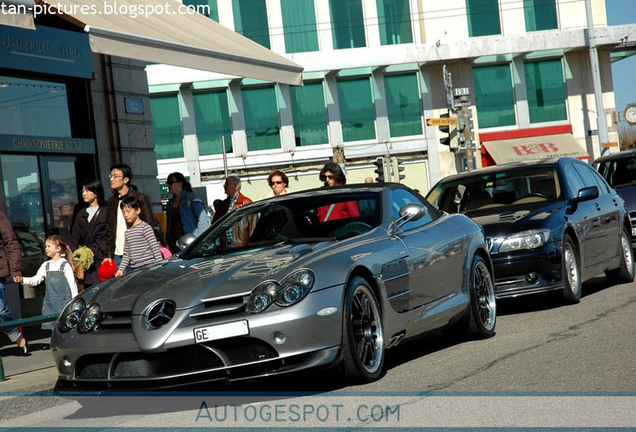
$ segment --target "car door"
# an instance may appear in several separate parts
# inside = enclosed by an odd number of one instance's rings
[[[411,289],[409,296],[409,309],[413,309],[423,305],[445,297],[462,287],[463,278],[462,269],[464,263],[467,245],[462,232],[452,228],[447,222],[447,217],[441,217],[437,210],[426,204],[408,190],[404,189],[394,189],[392,196],[392,206],[393,216],[397,219],[399,215],[399,209],[404,205],[410,203],[419,203],[426,206],[429,210],[425,216],[418,220],[406,223],[397,234],[407,247],[408,253],[406,261],[409,271],[409,285]]]

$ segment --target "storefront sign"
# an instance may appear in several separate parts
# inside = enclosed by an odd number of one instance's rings
[[[4,26],[0,26],[0,67],[21,70],[92,79],[91,51],[87,34],[40,26],[36,26],[36,31]]]
[[[127,97],[129,98],[124,98],[125,103],[125,107],[126,113],[139,114],[143,114],[144,112],[143,102],[141,98],[133,98]]]
[[[28,152],[32,153],[85,154],[95,154],[95,144],[93,139],[61,137],[21,136],[23,135],[0,135],[0,152]]]

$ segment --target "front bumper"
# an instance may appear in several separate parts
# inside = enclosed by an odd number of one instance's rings
[[[64,334],[54,330],[51,345],[59,375],[58,388],[88,390],[167,388],[200,382],[231,381],[250,379],[291,372],[331,364],[339,359],[342,325],[342,299],[343,285],[311,293],[296,305],[254,315],[242,312],[206,320],[194,320],[185,316],[172,318],[183,320],[157,349],[141,349],[137,340],[141,329],[101,329],[85,334],[80,334],[73,330]],[[248,320],[249,334],[201,343],[194,343],[194,328],[243,319]],[[283,343],[273,335],[282,333],[285,337]],[[328,308],[332,308],[328,315],[324,311]]]
[[[561,244],[557,242],[551,242],[536,250],[520,252],[513,254],[492,254],[491,258],[494,266],[495,278],[495,294],[497,298],[514,297],[561,289],[564,285],[562,279],[562,261]]]

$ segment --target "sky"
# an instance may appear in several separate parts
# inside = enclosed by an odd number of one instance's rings
[[[612,64],[612,74],[616,105],[616,109],[622,112],[627,104],[632,103],[636,103],[636,85],[635,81],[636,73],[636,55],[624,59]],[[632,24],[636,24],[636,0],[606,0],[606,6],[608,25]],[[636,34],[631,34],[629,39],[636,42]]]

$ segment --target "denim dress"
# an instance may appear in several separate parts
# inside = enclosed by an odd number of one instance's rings
[[[60,314],[65,306],[71,299],[71,290],[65,277],[64,272],[65,267],[68,263],[64,261],[61,265],[59,270],[53,271],[49,271],[49,261],[46,264],[46,275],[45,279],[46,293],[43,301],[42,312],[43,315],[54,314]],[[52,330],[55,326],[55,322],[46,322],[41,325],[42,330]]]

